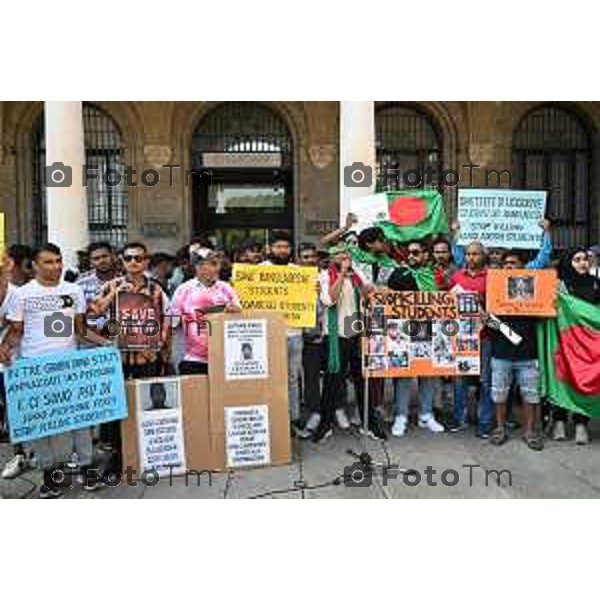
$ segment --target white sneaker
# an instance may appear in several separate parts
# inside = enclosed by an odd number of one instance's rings
[[[432,414],[427,414],[419,417],[419,427],[428,429],[431,433],[440,433],[445,431],[444,426],[437,422]]]
[[[351,426],[345,411],[343,408],[340,408],[335,410],[335,417],[337,425],[340,429],[344,431],[350,429]]]
[[[565,421],[555,421],[553,428],[552,439],[555,441],[562,441],[566,439]]]
[[[400,415],[396,415],[391,432],[392,436],[397,437],[401,437],[405,435],[407,426],[407,420],[406,416]]]
[[[360,428],[362,425],[362,419],[357,406],[353,404],[350,408],[350,416],[349,420],[351,425]]]
[[[21,454],[17,454],[11,459],[7,462],[2,472],[1,477],[4,479],[11,479],[17,477],[27,469],[27,462],[25,456]]]
[[[589,442],[589,438],[588,431],[586,425],[582,423],[575,424],[575,443],[578,445],[587,445]]]
[[[321,415],[316,412],[312,412],[308,418],[304,427],[305,430],[314,433],[317,429],[321,421]]]

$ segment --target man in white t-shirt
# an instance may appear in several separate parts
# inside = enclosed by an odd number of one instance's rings
[[[86,332],[85,325],[86,301],[82,290],[77,284],[62,281],[63,265],[60,249],[53,244],[44,244],[33,253],[34,280],[16,289],[11,295],[6,314],[8,330],[0,347],[0,362],[9,366],[19,345],[21,358],[30,358],[76,350],[78,346],[77,339],[85,339],[101,346],[108,343],[92,330]],[[86,474],[92,463],[92,441],[89,427],[36,440],[32,444],[39,468],[44,468],[44,484],[40,489],[40,498],[55,498],[61,495],[60,489],[52,483],[51,474],[56,463],[66,463],[73,452],[77,454],[79,463]],[[99,488],[97,481],[83,488],[92,491]]]

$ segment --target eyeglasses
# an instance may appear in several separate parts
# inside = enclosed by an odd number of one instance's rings
[[[141,255],[124,255],[123,258],[124,262],[128,263],[132,261],[134,261],[137,263],[141,263],[145,260],[145,256]]]
[[[408,253],[408,255],[417,256],[422,254],[422,251],[420,250],[409,250]]]

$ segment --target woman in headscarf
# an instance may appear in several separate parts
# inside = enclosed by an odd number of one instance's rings
[[[587,249],[580,247],[568,251],[564,254],[559,265],[560,291],[564,293],[568,293],[580,299],[595,305],[600,305],[600,280],[589,273],[590,267]],[[553,414],[554,423],[553,432],[553,440],[566,440],[566,432],[565,423],[570,412],[560,407],[553,407]],[[575,440],[578,445],[588,444],[589,438],[587,427],[590,417],[577,413],[572,413],[575,427]]]

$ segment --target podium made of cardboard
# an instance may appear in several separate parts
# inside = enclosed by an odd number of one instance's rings
[[[182,413],[183,436],[187,469],[217,471],[247,466],[285,465],[291,461],[291,448],[288,409],[288,377],[286,324],[283,314],[266,311],[244,311],[240,313],[221,314],[210,317],[209,360],[209,375],[180,376],[180,405]],[[131,381],[126,384],[129,411],[127,419],[122,422],[123,467],[132,466],[138,473],[142,472],[140,457],[136,381]]]

